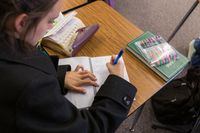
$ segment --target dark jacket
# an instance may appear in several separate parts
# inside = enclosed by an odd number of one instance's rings
[[[195,51],[192,56],[191,59],[191,65],[194,66],[199,66],[200,64],[200,38],[196,38],[194,42],[193,46],[195,50]]]
[[[0,132],[5,133],[12,133],[16,132],[21,133],[94,133],[111,133],[115,131],[119,125],[127,116],[128,111],[131,105],[136,92],[136,90],[134,86],[119,77],[112,75],[109,76],[97,94],[93,103],[89,109],[79,110],[68,101],[62,94],[64,75],[65,71],[60,71],[60,77],[56,70],[56,65],[54,66],[50,58],[42,53],[37,49],[34,54],[26,55],[19,52],[13,53],[8,50],[0,49]]]

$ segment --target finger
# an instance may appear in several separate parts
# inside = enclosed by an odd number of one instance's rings
[[[82,81],[81,85],[91,85],[97,87],[99,86],[96,82],[89,79],[86,79]]]
[[[110,64],[111,63],[106,63],[107,68],[109,68]]]
[[[97,80],[95,76],[91,74],[87,73],[88,74],[85,74],[81,76],[81,79],[85,79],[89,78],[90,80],[95,81]]]
[[[111,70],[111,63],[106,63],[107,68],[109,72],[110,74],[111,72],[110,73]]]
[[[86,93],[86,90],[84,88],[80,87],[73,86],[73,91],[84,94]]]
[[[84,71],[84,67],[81,65],[77,65],[77,68],[76,66],[75,71],[79,71],[80,70]]]
[[[79,74],[87,76],[87,74],[88,74],[94,78],[96,79],[96,76],[91,72],[87,70],[83,70],[85,71],[80,71]]]
[[[89,73],[86,73],[81,75],[81,79],[89,78],[93,80],[97,79],[96,78],[93,74]]]
[[[85,71],[79,71],[78,73],[82,75],[89,73],[93,74],[89,71],[87,70],[83,70]]]
[[[113,64],[115,59],[116,59],[116,55],[112,55],[111,58],[110,63]]]

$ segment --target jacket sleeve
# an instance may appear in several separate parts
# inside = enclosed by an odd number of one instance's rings
[[[74,133],[78,132],[85,133],[112,133],[116,130],[119,125],[127,116],[128,111],[131,105],[136,92],[135,87],[130,84],[126,81],[114,75],[110,75],[107,79],[104,84],[100,89],[96,96],[92,106],[88,109],[79,110],[68,101],[60,92],[60,87],[58,82],[55,77],[45,76],[35,77],[33,81],[28,85],[21,95],[17,102],[16,117],[17,131],[23,133],[27,132],[36,133]]]
[[[59,57],[57,56],[49,56],[51,60],[54,65],[55,69],[56,69],[57,73],[58,80],[61,88],[61,91],[63,95],[67,93],[68,89],[64,88],[64,84],[65,76],[67,71],[71,71],[71,66],[69,65],[64,65],[60,66],[58,65]]]
[[[71,71],[71,66],[69,65],[61,65],[63,66],[58,66],[57,71],[57,75],[58,79],[61,89],[62,94],[65,95],[68,91],[68,89],[66,88],[64,88],[64,84],[65,76],[67,71]]]

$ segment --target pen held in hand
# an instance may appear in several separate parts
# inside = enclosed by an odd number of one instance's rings
[[[114,65],[117,64],[118,61],[124,52],[124,50],[122,48],[114,61],[113,65],[114,63]]]

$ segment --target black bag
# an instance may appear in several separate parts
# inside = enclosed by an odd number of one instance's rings
[[[178,79],[173,80],[170,82],[159,91],[156,95],[152,97],[152,106],[156,117],[158,121],[164,124],[173,125],[179,125],[194,124],[199,114],[200,102],[200,67],[195,67],[189,69],[186,76]]]

